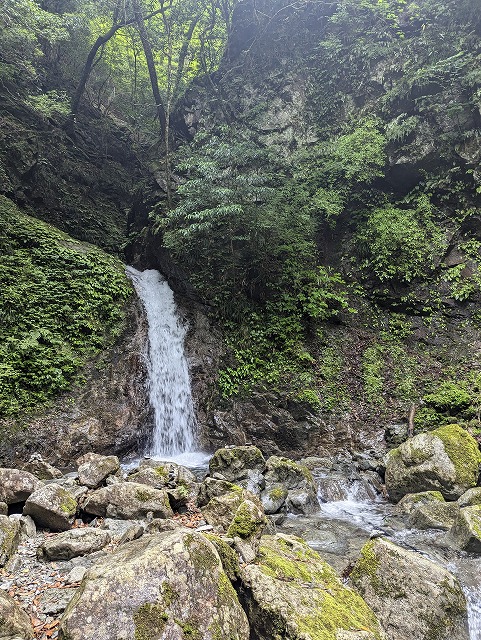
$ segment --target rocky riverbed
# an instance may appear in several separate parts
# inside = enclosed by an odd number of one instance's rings
[[[222,448],[213,455],[204,478],[177,464],[145,459],[125,470],[115,456],[85,455],[77,461],[77,472],[63,474],[35,455],[23,469],[0,469],[0,557],[0,637],[9,639],[56,638],[67,640],[241,639],[342,640],[473,640],[480,637],[479,596],[481,489],[476,486],[481,456],[468,433],[456,426],[413,438],[382,461],[364,455],[306,459],[300,462],[274,456],[267,459],[253,446]],[[386,499],[386,490],[401,500],[395,506]],[[397,466],[400,458],[410,473],[400,473]]]

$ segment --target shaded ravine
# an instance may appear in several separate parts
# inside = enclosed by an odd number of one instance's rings
[[[455,551],[446,547],[442,542],[446,532],[434,530],[421,531],[407,528],[403,518],[397,514],[394,506],[382,499],[373,499],[365,489],[362,483],[350,481],[346,478],[343,486],[336,488],[334,500],[319,490],[320,511],[310,516],[292,516],[278,529],[282,532],[301,536],[332,565],[341,574],[356,560],[363,545],[372,536],[381,535],[399,545],[418,552],[446,568],[457,576],[465,594],[468,607],[469,640],[481,640],[481,556]]]
[[[133,284],[145,310],[148,326],[148,350],[146,355],[148,395],[154,418],[153,430],[144,455],[165,461],[173,459],[188,466],[194,466],[206,456],[196,451],[197,427],[191,389],[187,359],[184,352],[184,342],[187,331],[187,327],[178,314],[173,293],[164,277],[158,271],[150,269],[142,272],[130,266],[125,269]]]

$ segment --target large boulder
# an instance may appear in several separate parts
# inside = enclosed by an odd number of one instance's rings
[[[63,532],[54,537],[45,539],[41,546],[37,550],[38,557],[50,560],[69,560],[75,557],[82,556],[99,551],[112,541],[108,531],[87,527]]]
[[[224,480],[214,479],[216,478],[206,477],[200,486],[198,498],[197,502],[200,507],[205,506],[212,498],[221,496],[231,492],[239,491],[241,488],[240,486]]]
[[[267,460],[265,478],[266,484],[265,491],[261,494],[261,498],[265,499],[273,491],[275,491],[282,487],[287,491],[285,502],[287,510],[294,513],[310,514],[319,509],[319,503],[317,497],[317,489],[311,471],[304,465],[283,457],[272,456]]]
[[[418,507],[426,504],[439,503],[445,503],[443,495],[438,491],[426,491],[417,493],[407,494],[400,500],[396,506],[396,508],[399,512],[409,514],[413,512]]]
[[[263,510],[259,504],[249,500],[244,500],[239,506],[227,531],[227,536],[234,539],[234,546],[244,562],[250,562],[254,561],[258,551],[261,537],[267,526],[267,520]]]
[[[408,521],[408,527],[423,530],[430,529],[435,529],[447,531],[452,527],[458,515],[460,508],[456,502],[439,502],[434,501],[429,503],[421,504],[412,511]]]
[[[98,489],[91,494],[83,507],[84,511],[89,514],[105,517],[129,520],[145,519],[150,512],[156,518],[168,518],[173,516],[166,491],[153,488],[143,484],[131,482],[125,482],[108,486]]]
[[[264,457],[259,449],[254,446],[236,446],[238,447],[222,448],[217,450],[214,454],[209,463],[209,472],[211,476],[215,474],[221,474],[226,481],[234,482],[248,478],[249,471],[253,470],[264,471],[266,464]]]
[[[231,524],[238,510],[244,501],[249,501],[257,505],[263,513],[263,511],[261,503],[258,498],[246,490],[244,490],[239,487],[235,487],[232,491],[212,498],[205,507],[202,508],[202,514],[207,523],[213,526],[227,531]]]
[[[258,563],[241,567],[242,591],[254,637],[258,640],[372,640],[383,638],[379,626],[373,612],[357,593],[343,585],[332,568],[300,538],[279,535],[262,537]]]
[[[475,505],[460,509],[457,517],[448,535],[448,541],[452,546],[465,551],[481,554],[481,505]]]
[[[52,483],[43,486],[35,491],[28,499],[23,510],[23,514],[31,516],[37,526],[44,527],[54,531],[64,531],[70,529],[77,511],[77,502],[74,495],[66,488],[56,483]]]
[[[119,460],[117,456],[104,456],[93,453],[88,453],[83,456],[77,461],[78,465],[78,479],[80,484],[92,488],[96,488],[104,482],[108,476],[115,473],[119,470],[120,466]]]
[[[191,639],[214,640],[225,638],[231,640],[249,640],[249,628],[247,619],[229,579],[224,572],[219,556],[214,546],[201,534],[184,529],[147,536],[127,544],[88,570],[76,595],[69,605],[61,621],[59,636],[60,640],[179,640]]]
[[[0,468],[0,501],[8,505],[23,502],[38,488],[44,484],[38,478],[31,473],[17,469],[5,468]]]
[[[469,640],[467,622],[466,601],[461,587],[457,579],[448,571],[420,554],[407,550],[381,538],[369,541],[363,548],[360,557],[350,575],[350,580],[370,607],[376,613],[388,640],[457,640]]]
[[[20,523],[18,519],[9,518],[4,515],[0,515],[0,567],[4,567],[13,554],[15,553],[19,543],[20,537]]]
[[[477,485],[481,455],[476,441],[468,432],[458,425],[446,425],[427,433],[419,434],[389,452],[386,461],[386,487],[391,499],[397,501],[408,493],[415,493],[430,490],[440,491],[446,499],[455,500],[470,488]]]
[[[34,632],[29,617],[25,611],[19,607],[13,599],[4,591],[0,589],[0,638],[3,640],[31,640],[34,636]]]

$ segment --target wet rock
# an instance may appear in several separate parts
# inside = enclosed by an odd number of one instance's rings
[[[456,548],[473,553],[481,554],[481,504],[460,509],[458,516],[453,525],[447,537],[448,543]]]
[[[117,456],[104,456],[93,453],[88,453],[78,459],[78,479],[80,484],[93,489],[101,485],[106,479],[110,475],[114,474],[119,470],[120,466],[119,460]]]
[[[40,453],[35,453],[30,456],[28,461],[24,466],[24,470],[31,473],[41,480],[49,480],[58,479],[63,476],[62,472],[43,459]]]
[[[256,469],[248,469],[247,472],[247,477],[243,479],[237,481],[238,485],[255,495],[260,496],[261,491],[264,489],[266,484],[264,476],[260,470]]]
[[[261,500],[265,513],[270,515],[275,514],[284,506],[288,493],[287,489],[281,484],[271,484],[261,495]]]
[[[144,537],[123,547],[88,570],[76,595],[68,607],[61,622],[59,637],[64,640],[84,640],[91,637],[101,640],[167,639],[196,638],[228,638],[232,640],[249,640],[249,625],[228,577],[223,571],[221,561],[215,548],[203,535],[184,529],[174,531]]]
[[[29,617],[15,602],[9,595],[0,589],[0,638],[7,640],[29,640],[33,639],[34,635],[33,629]]]
[[[20,524],[18,520],[9,518],[1,514],[0,519],[0,567],[4,567],[8,561],[13,555],[17,549],[20,538]]]
[[[291,640],[338,640],[342,639],[359,640],[379,640],[382,636],[375,615],[357,593],[343,585],[331,567],[300,538],[282,535],[262,537],[258,561],[241,568],[242,587],[241,591],[251,625],[253,636],[261,640],[271,640],[275,638],[285,638]]]
[[[256,470],[263,472],[265,468],[266,464],[264,457],[259,449],[253,446],[238,446],[236,447],[218,449],[214,454],[209,463],[209,471],[210,475],[217,474],[221,474],[226,481],[234,482],[248,478],[248,470]]]
[[[446,499],[455,500],[470,488],[476,486],[481,460],[481,453],[478,448],[476,440],[466,431],[458,425],[449,424],[427,433],[422,433],[403,443],[399,448],[391,450],[387,456],[386,471],[386,487],[391,500],[397,501],[406,494],[430,490],[440,491]]]
[[[464,493],[457,501],[458,505],[461,507],[465,507],[477,505],[481,505],[481,487],[473,487]]]
[[[86,513],[103,517],[115,518],[125,520],[145,519],[149,513],[158,518],[167,518],[172,517],[173,513],[169,503],[166,491],[153,488],[143,484],[131,482],[125,482],[108,486],[97,490],[92,493],[83,507]]]
[[[22,514],[31,516],[37,526],[47,528],[53,531],[65,531],[71,528],[77,509],[77,501],[72,493],[60,485],[55,483],[51,483],[36,490],[27,500]]]
[[[8,505],[23,502],[38,488],[44,485],[39,479],[29,472],[16,469],[4,468],[0,468],[0,500]]]
[[[443,495],[438,491],[427,491],[423,492],[415,493],[405,495],[396,505],[396,509],[401,512],[409,514],[421,505],[434,503],[445,502]]]
[[[48,560],[69,560],[75,557],[87,555],[103,549],[111,540],[108,531],[86,527],[63,532],[56,536],[51,538],[47,538],[39,548],[37,553],[39,558],[44,558]]]
[[[384,434],[384,438],[387,444],[394,447],[398,446],[408,439],[408,424],[404,423],[397,423],[395,424],[391,424],[386,427]]]
[[[459,513],[459,505],[455,502],[445,502],[435,501],[418,505],[412,512],[408,520],[408,527],[415,528],[422,530],[431,529],[437,529],[447,531],[452,527]]]
[[[406,550],[382,538],[378,538],[367,543],[363,548],[359,559],[350,575],[350,580],[367,603],[377,615],[388,640],[468,640],[469,636],[467,625],[466,600],[459,582],[450,572],[420,554]]]
[[[312,474],[307,467],[286,458],[275,456],[271,456],[267,461],[266,465],[267,469],[265,474],[266,486],[281,485],[285,487],[288,491],[288,495],[286,500],[287,510],[297,514],[307,514],[312,513],[318,510],[319,505],[317,497],[317,489]]]

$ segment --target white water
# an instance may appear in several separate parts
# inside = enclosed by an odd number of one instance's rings
[[[206,454],[195,454],[196,434],[196,422],[192,398],[187,361],[184,352],[184,341],[187,330],[178,315],[172,291],[163,276],[157,270],[146,270],[142,272],[128,266],[125,271],[131,279],[145,310],[148,323],[148,334],[149,344],[146,356],[149,399],[154,413],[154,426],[150,448],[146,453],[150,457],[163,460],[170,459],[189,466],[195,466],[200,458]]]

